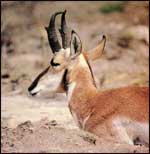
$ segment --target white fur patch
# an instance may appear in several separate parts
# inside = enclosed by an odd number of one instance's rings
[[[71,111],[73,118],[77,126],[80,128],[80,123],[78,118],[75,112],[73,111]]]
[[[115,120],[114,118],[113,125],[115,129],[116,129],[118,134],[117,134],[120,140],[129,144],[133,144],[133,140],[137,138],[137,137],[141,140],[147,143],[149,143],[149,124],[137,122],[135,121],[131,121],[130,119],[124,118],[116,118]]]
[[[49,72],[43,76],[42,76],[37,85],[31,92],[30,90],[31,95],[33,93],[38,93],[38,96],[40,92],[45,91],[54,92],[59,85],[61,81],[63,73],[65,72],[63,71],[56,73],[49,73]]]
[[[75,122],[79,128],[85,130],[85,127],[86,123],[89,119],[92,113],[92,112],[86,117],[84,119],[80,119],[74,111],[71,111],[72,113],[73,118]]]
[[[67,92],[68,102],[69,102],[71,98],[76,85],[76,82],[73,82],[69,84],[68,87],[68,94]]]
[[[65,49],[65,55],[67,59],[70,55],[70,48],[66,48],[68,49]]]
[[[82,53],[81,55],[80,53],[79,58],[79,63],[81,66],[88,67],[88,65]]]
[[[82,125],[82,129],[84,130],[85,129],[85,125],[89,118],[90,118],[91,114],[91,113],[83,120]]]
[[[31,92],[30,90],[31,95],[33,93],[37,93],[46,87],[43,85],[39,85],[41,86],[36,86]]]

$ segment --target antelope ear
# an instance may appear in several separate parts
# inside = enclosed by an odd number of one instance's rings
[[[85,53],[83,53],[87,56],[88,60],[95,60],[100,58],[104,50],[104,49],[106,42],[106,37],[104,34],[103,37],[98,46],[93,49],[92,49]]]
[[[72,30],[71,39],[71,43],[70,48],[71,46],[70,52],[71,50],[70,54],[70,58],[72,59],[75,59],[82,51],[82,43],[80,39],[80,38],[76,32]]]

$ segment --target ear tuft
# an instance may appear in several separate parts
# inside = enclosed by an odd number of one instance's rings
[[[92,49],[87,52],[86,51],[86,55],[88,59],[89,60],[95,60],[100,58],[103,53],[105,47],[106,41],[106,37],[107,36],[103,35],[101,40],[99,44],[98,43],[98,47],[97,45],[96,47]]]
[[[71,35],[75,34],[76,32],[73,30],[72,29]]]
[[[67,11],[65,9],[63,13],[66,14]]]
[[[44,27],[46,31],[48,31],[48,27]]]
[[[106,39],[106,36],[104,34],[102,38],[105,39]]]

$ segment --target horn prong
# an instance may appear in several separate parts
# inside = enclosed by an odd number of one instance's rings
[[[61,20],[61,30],[60,31],[62,39],[62,45],[64,49],[71,47],[70,46],[70,42],[71,38],[70,40],[69,30],[67,26],[65,16],[67,11],[65,10],[62,15]]]
[[[55,13],[51,16],[51,18],[49,24],[49,26],[44,28],[47,30],[45,31],[47,31],[49,43],[53,53],[58,52],[61,48],[61,46],[57,37],[57,35],[55,27],[55,20],[56,16],[63,13],[64,12],[57,12]]]

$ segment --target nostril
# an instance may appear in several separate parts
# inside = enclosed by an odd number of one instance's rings
[[[28,90],[28,95],[30,96],[34,96],[38,93],[37,92],[33,92],[32,94],[32,92]]]
[[[59,63],[55,63],[53,58],[50,63],[52,66],[59,66],[60,64]]]
[[[33,96],[34,96],[38,93],[34,92],[36,93],[29,93]]]

